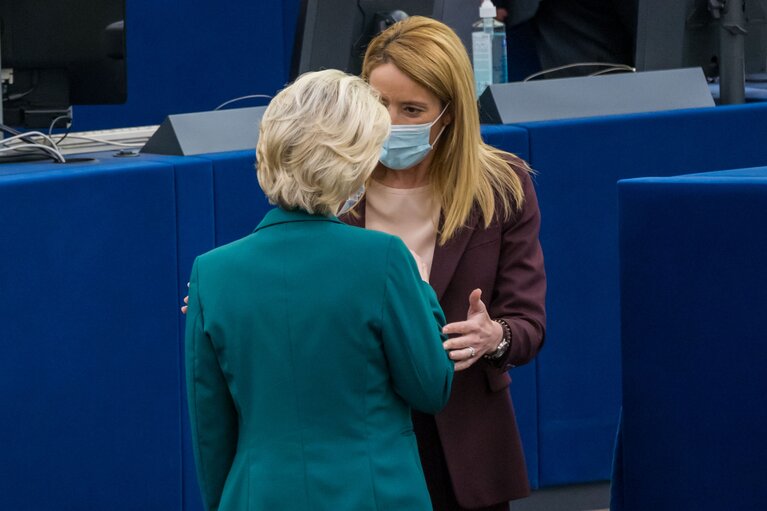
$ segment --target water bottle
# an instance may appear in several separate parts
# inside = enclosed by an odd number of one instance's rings
[[[489,0],[483,0],[479,10],[480,19],[473,24],[472,41],[472,54],[477,98],[479,97],[488,85],[495,83],[506,83],[508,79],[508,71],[505,25],[495,19],[496,13],[496,6]]]

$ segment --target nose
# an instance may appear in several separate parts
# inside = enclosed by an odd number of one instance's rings
[[[397,114],[397,109],[394,105],[390,105],[386,108],[390,116],[392,123],[396,124],[398,115]]]

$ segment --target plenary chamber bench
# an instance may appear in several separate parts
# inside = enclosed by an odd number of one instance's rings
[[[767,308],[767,167],[673,177],[634,179],[619,182],[621,308],[623,363],[623,428],[621,508],[626,511],[695,509],[700,511],[728,509],[755,511],[764,509],[767,493],[764,481],[767,446],[767,407],[765,401],[764,361],[767,356]]]
[[[616,182],[621,179],[651,176],[664,176],[767,165],[767,103],[532,123],[518,125],[529,133],[529,161],[537,173],[535,179],[542,215],[541,237],[548,279],[546,344],[535,362],[537,368],[538,458],[540,487],[609,479],[614,441],[621,401],[620,324],[618,273],[618,227]]]
[[[120,510],[155,509],[176,510],[181,499],[181,450],[179,341],[181,324],[176,311],[180,286],[177,247],[177,167],[173,162],[114,158],[109,154],[77,163],[59,164],[36,162],[0,165],[0,321],[3,327],[0,337],[0,464],[4,470],[0,483],[0,507],[19,511],[101,509]],[[191,174],[201,171],[194,162],[186,162]]]

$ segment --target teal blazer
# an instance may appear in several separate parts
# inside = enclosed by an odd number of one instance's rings
[[[193,446],[200,485],[207,510],[429,511],[431,507],[411,422],[411,408],[434,414],[448,402],[454,368],[442,346],[441,328],[445,320],[432,288],[421,280],[408,249],[399,238],[342,224],[338,219],[279,209],[270,211],[252,235],[198,257],[192,269],[185,339],[185,367]]]

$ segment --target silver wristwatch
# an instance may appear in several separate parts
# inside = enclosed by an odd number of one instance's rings
[[[509,326],[505,320],[501,319],[493,320],[498,323],[502,326],[503,332],[502,338],[495,350],[492,352],[485,354],[484,357],[490,360],[496,360],[502,357],[506,352],[510,346],[511,342],[511,331]]]

